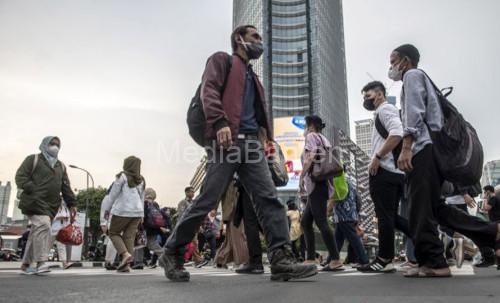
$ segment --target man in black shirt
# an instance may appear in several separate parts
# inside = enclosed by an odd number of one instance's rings
[[[495,190],[493,186],[490,185],[483,187],[485,199],[484,209],[488,212],[489,218],[491,222],[500,222],[500,201],[495,195]]]

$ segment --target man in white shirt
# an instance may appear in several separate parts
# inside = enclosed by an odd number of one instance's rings
[[[378,81],[374,81],[367,84],[362,90],[364,98],[364,106],[367,110],[375,111],[375,126],[372,133],[372,160],[369,166],[370,195],[373,200],[378,221],[379,241],[379,247],[378,256],[369,264],[357,269],[362,272],[396,272],[392,262],[395,252],[394,242],[395,234],[395,228],[408,235],[408,223],[406,219],[398,215],[398,206],[403,195],[404,183],[404,173],[397,168],[395,161],[400,150],[403,133],[403,128],[398,109],[393,105],[385,101],[386,91],[384,85]]]

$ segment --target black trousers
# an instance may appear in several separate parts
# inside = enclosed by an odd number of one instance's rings
[[[249,264],[256,266],[262,266],[262,249],[260,239],[260,227],[259,223],[254,207],[250,198],[245,190],[241,190],[240,193],[241,204],[243,212],[244,229],[247,240],[247,245],[249,253]]]
[[[410,231],[415,244],[415,255],[420,266],[426,266],[432,268],[442,268],[448,266],[443,254],[443,245],[439,238],[437,227],[438,224],[448,227],[468,237],[480,247],[494,247],[497,230],[497,225],[469,215],[457,208],[446,204],[441,197],[441,188],[443,180],[438,171],[434,161],[432,144],[429,144],[412,158],[413,170],[408,174],[409,216]]]
[[[407,235],[409,234],[408,220],[398,214],[399,203],[403,196],[404,182],[404,175],[391,172],[380,167],[376,176],[370,176],[369,180],[370,194],[375,207],[375,211],[378,221],[378,227],[379,247],[378,256],[385,259],[393,259],[395,254],[395,228]]]
[[[234,173],[238,172],[239,178],[246,191],[249,195],[256,212],[258,220],[264,231],[271,257],[273,252],[289,244],[289,235],[285,207],[277,198],[277,192],[272,179],[262,144],[256,139],[236,140],[233,146],[227,150],[216,149],[207,147],[208,162],[206,176],[200,194],[194,201],[191,207],[186,210],[174,229],[165,246],[165,253],[172,254],[183,252],[186,245],[191,242],[196,232],[210,210],[216,208],[229,183],[233,179]]]
[[[308,260],[315,260],[315,239],[314,235],[313,222],[316,224],[321,233],[324,242],[332,259],[337,261],[339,258],[339,254],[332,230],[328,224],[327,215],[328,187],[326,181],[316,183],[313,191],[309,196],[305,209],[302,215],[301,224],[304,233]]]

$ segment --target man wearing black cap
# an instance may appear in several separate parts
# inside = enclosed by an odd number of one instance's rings
[[[406,44],[395,49],[390,56],[390,66],[388,77],[395,81],[403,81],[403,88],[401,94],[401,98],[403,133],[403,145],[401,154],[398,161],[398,167],[407,174],[409,206],[409,220],[410,232],[415,244],[415,254],[420,268],[411,269],[404,275],[408,277],[450,277],[451,273],[444,256],[443,243],[439,240],[437,224],[446,226],[470,238],[480,247],[494,247],[500,238],[500,225],[485,222],[454,207],[445,204],[441,196],[441,187],[444,181],[435,163],[431,133],[441,130],[443,123],[443,117],[439,100],[436,92],[430,80],[422,70],[417,69],[420,57],[419,52],[415,46]],[[500,248],[496,254],[500,255]]]

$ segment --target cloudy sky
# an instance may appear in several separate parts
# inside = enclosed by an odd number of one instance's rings
[[[214,51],[230,49],[229,38],[232,27],[232,0],[139,1],[119,0],[96,1],[0,0],[0,127],[3,139],[0,151],[0,181],[13,181],[16,169],[27,155],[37,152],[39,143],[44,136],[54,133],[62,139],[61,159],[66,163],[80,166],[92,172],[97,185],[108,186],[121,168],[123,159],[132,154],[143,159],[143,172],[149,186],[156,188],[162,205],[174,205],[183,197],[183,188],[189,181],[202,153],[189,139],[185,122],[185,111],[199,81],[206,57]],[[477,129],[482,140],[488,160],[500,158],[500,144],[498,138],[500,103],[495,100],[496,88],[500,83],[500,43],[498,39],[500,2],[495,0],[422,0],[417,2],[408,0],[344,0],[344,19],[350,114],[351,122],[371,116],[361,108],[359,89],[372,77],[382,80],[390,87],[390,94],[399,95],[400,85],[394,85],[386,78],[389,52],[399,44],[411,42],[421,50],[421,64],[440,86],[456,86],[452,100]],[[69,169],[72,186],[79,189],[85,187],[85,174]]]

